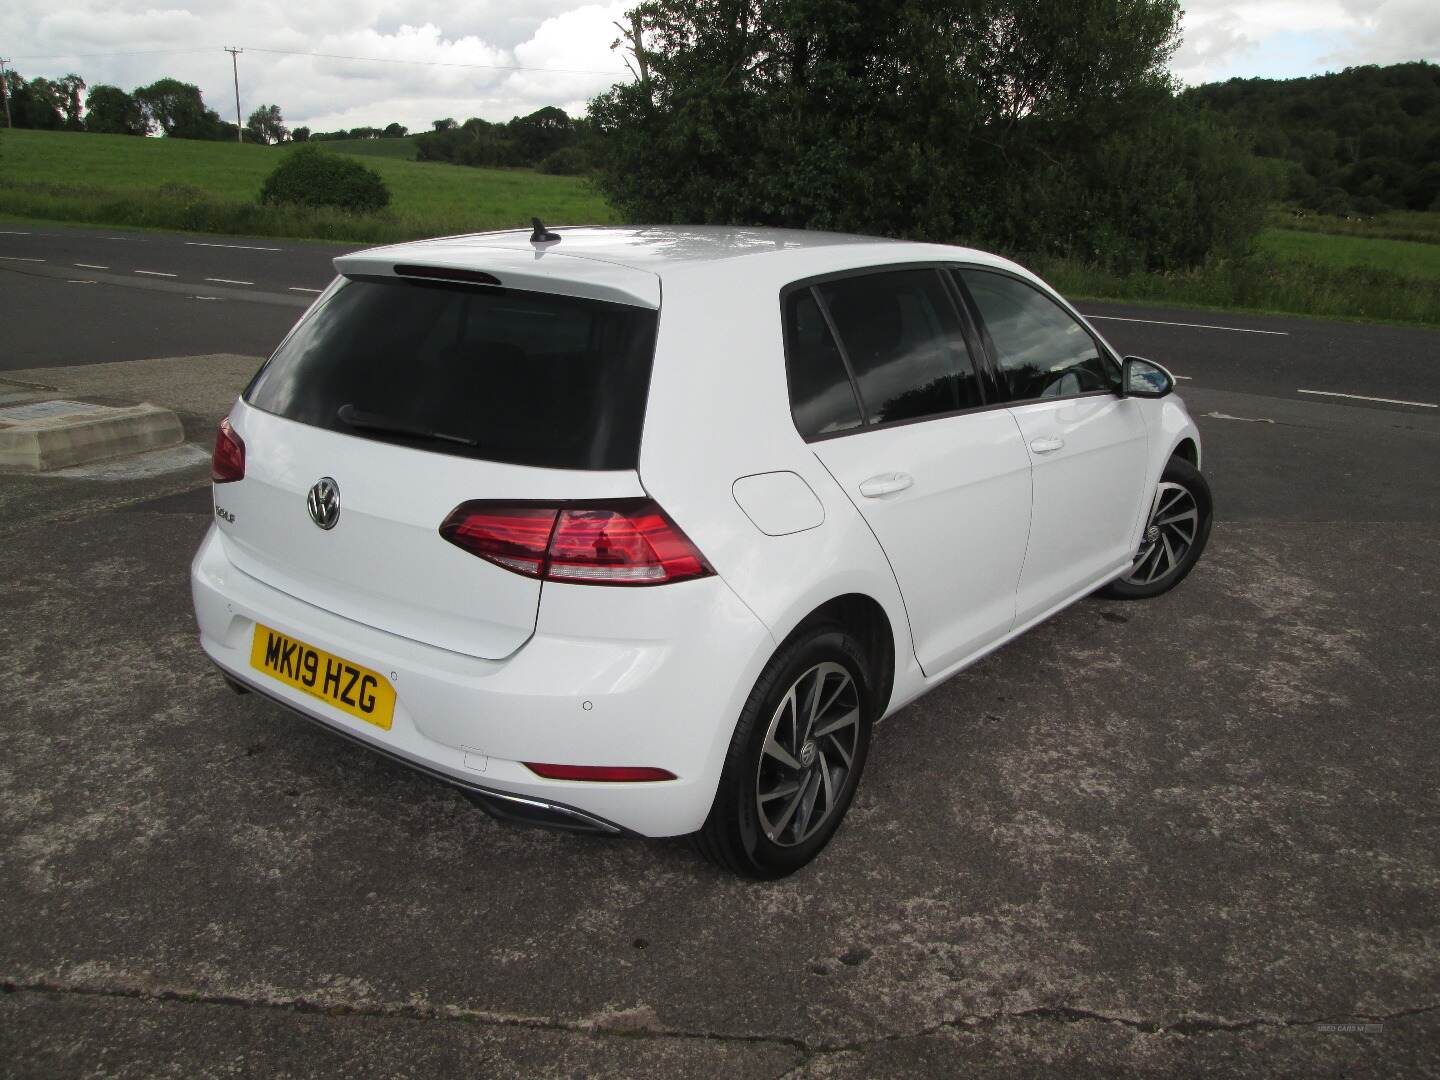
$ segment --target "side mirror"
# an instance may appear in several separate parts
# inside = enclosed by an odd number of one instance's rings
[[[1130,356],[1124,358],[1122,365],[1122,397],[1153,398],[1161,398],[1169,394],[1174,390],[1175,382],[1170,373],[1160,365],[1140,357]]]

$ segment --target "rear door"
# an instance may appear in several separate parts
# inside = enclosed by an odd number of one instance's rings
[[[1148,435],[1137,401],[1119,397],[1119,365],[1079,321],[1035,285],[1000,271],[965,268],[958,271],[996,370],[997,388],[1023,434],[1024,445],[1034,468],[1030,540],[1018,591],[1016,621],[1022,623],[1041,614],[1134,559],[1131,540],[1144,493]]]
[[[216,486],[218,524],[228,556],[238,569],[308,603],[364,624],[467,655],[501,659],[518,649],[534,631],[541,584],[473,556],[440,538],[439,527],[457,505],[472,499],[567,500],[643,496],[636,468],[657,316],[651,308],[519,289],[390,277],[346,281],[300,324],[248,388],[231,421],[245,444],[245,478]],[[312,513],[309,494],[325,478],[336,488],[337,514]]]
[[[926,674],[938,673],[1008,633],[1015,614],[1015,592],[1025,550],[1030,510],[1030,463],[1017,426],[1008,410],[987,406],[955,293],[937,268],[923,267],[846,276],[790,289],[784,297],[787,361],[795,421],[815,453],[855,504],[878,539],[896,575],[910,622],[917,658]]]

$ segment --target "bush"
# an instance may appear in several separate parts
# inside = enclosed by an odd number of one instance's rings
[[[540,160],[537,167],[539,172],[551,175],[564,175],[571,176],[582,175],[590,170],[590,164],[584,151],[577,147],[560,148]]]
[[[259,198],[262,204],[336,208],[359,213],[378,211],[389,205],[390,195],[383,181],[376,172],[350,157],[327,152],[316,146],[306,146],[292,151],[266,179]]]

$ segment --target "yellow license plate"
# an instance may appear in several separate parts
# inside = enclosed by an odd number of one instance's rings
[[[285,684],[305,692],[347,713],[386,730],[390,730],[396,700],[394,690],[388,681],[375,672],[256,623],[252,643],[251,666]]]

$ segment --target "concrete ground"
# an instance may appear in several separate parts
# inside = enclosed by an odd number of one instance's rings
[[[817,865],[781,883],[744,883],[708,867],[681,842],[603,841],[496,824],[452,792],[224,687],[196,647],[185,568],[210,519],[205,453],[58,477],[0,479],[0,670],[7,691],[0,789],[0,1076],[471,1076],[476,1075],[830,1077],[921,1075],[1440,1075],[1440,753],[1436,701],[1440,701],[1440,417],[1418,410],[1309,402],[1195,386],[1182,391],[1201,424],[1220,517],[1205,559],[1182,588],[1148,603],[1081,602],[882,725],[852,814]],[[178,410],[200,448],[256,359],[223,356],[6,372],[0,390],[39,383],[93,398],[151,400]]]

